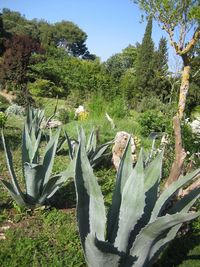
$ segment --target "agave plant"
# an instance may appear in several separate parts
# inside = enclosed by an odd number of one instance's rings
[[[44,118],[44,110],[37,109],[33,109],[33,108],[29,106],[27,111],[26,122],[25,122],[27,126],[29,132],[31,136],[35,136],[37,139],[37,137],[41,131],[41,125]]]
[[[142,267],[151,266],[163,248],[175,237],[177,232],[183,223],[191,220],[200,215],[200,212],[192,213],[188,212],[200,194],[200,188],[193,191],[188,195],[177,202],[166,213],[166,206],[176,191],[200,173],[200,169],[180,178],[159,195],[159,183],[161,178],[162,158],[162,152],[149,164],[144,168],[142,150],[140,153],[135,168],[132,167],[130,147],[130,140],[129,140],[121,161],[117,175],[115,189],[113,195],[112,203],[107,215],[101,191],[88,159],[85,147],[85,142],[83,133],[81,133],[81,138],[77,153],[75,167],[75,182],[77,197],[77,218],[81,241],[87,264],[91,267],[127,267],[131,266],[138,267]]]
[[[52,196],[73,173],[71,170],[72,166],[70,164],[67,170],[63,172],[53,176],[51,174],[59,136],[60,132],[60,128],[55,135],[51,137],[46,147],[44,154],[43,160],[40,160],[39,153],[39,148],[41,136],[41,131],[39,131],[36,138],[35,130],[31,131],[26,122],[25,124],[23,133],[22,144],[22,171],[25,184],[26,191],[24,193],[20,187],[20,186],[14,170],[13,164],[12,155],[6,142],[2,130],[2,139],[6,157],[8,169],[11,177],[11,183],[5,180],[1,180],[1,181],[10,194],[17,203],[18,205],[23,206],[29,208],[33,208],[44,204],[46,200]]]
[[[110,154],[105,152],[108,148],[113,142],[114,141],[107,142],[99,146],[97,146],[97,141],[96,132],[94,127],[90,133],[88,140],[87,141],[85,135],[82,131],[82,138],[84,138],[84,142],[87,155],[88,158],[92,167],[94,168],[95,167],[100,163],[102,159],[106,157],[106,156]],[[78,145],[80,140],[78,141],[75,140],[75,144],[74,142],[73,145],[69,137],[65,131],[65,136],[68,144],[69,150],[69,155],[72,160],[74,159],[76,150],[74,146]]]

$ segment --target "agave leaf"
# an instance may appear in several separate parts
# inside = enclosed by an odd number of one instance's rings
[[[102,160],[102,158],[106,155],[104,154],[107,149],[112,142],[108,142],[98,147],[93,153],[89,159],[90,159],[90,162],[93,168],[93,165],[95,165]]]
[[[90,233],[90,234],[87,235],[85,242],[85,255],[87,263],[89,267],[95,267],[93,266],[100,267],[114,267],[118,266],[119,260],[120,258],[118,254],[117,256],[117,251],[113,248],[112,247],[107,245],[106,249],[108,250],[105,252],[103,252],[99,249],[97,247],[98,242],[99,242],[97,238],[95,238],[95,235]]]
[[[117,233],[118,227],[119,212],[121,203],[121,197],[124,186],[133,169],[132,164],[131,153],[130,142],[130,138],[129,138],[122,157],[120,163],[119,168],[117,173],[115,189],[113,194],[112,203],[108,213],[107,228],[107,238],[109,242],[114,243],[115,238]]]
[[[74,178],[75,174],[75,159],[71,161],[67,169],[64,171],[60,173],[59,172],[60,180],[61,181],[64,183],[65,182],[70,178]]]
[[[104,240],[105,226],[106,220],[105,209],[103,200],[103,196],[102,194],[96,178],[93,173],[92,167],[90,165],[85,149],[85,144],[81,139],[78,149],[76,158],[75,173],[75,182],[77,197],[77,217],[79,228],[80,235],[83,248],[85,249],[85,239],[89,232],[97,236],[97,239]],[[81,137],[83,134],[83,130],[81,130],[80,135]]]
[[[5,141],[4,135],[3,133],[3,129],[2,131],[2,140],[5,153],[6,157],[7,164],[9,172],[11,177],[13,188],[16,194],[18,195],[22,195],[22,192],[20,188],[14,171],[13,164],[12,155],[8,146],[6,142]]]
[[[45,153],[43,161],[43,171],[42,176],[44,177],[43,186],[45,186],[49,179],[52,171],[54,159],[56,152],[57,145],[60,132],[60,128],[55,135],[56,136],[51,137],[46,147]]]
[[[200,215],[200,212],[195,213],[179,213],[171,215],[167,215],[162,217],[157,218],[155,221],[149,224],[141,230],[140,234],[137,237],[129,253],[133,256],[138,256],[138,260],[134,266],[139,267],[144,266],[144,264],[148,257],[149,251],[157,238],[163,234],[167,230],[177,225],[190,220],[194,219]]]
[[[163,152],[160,152],[155,158],[145,169],[145,182],[144,180],[145,186],[145,191],[148,191],[155,183],[160,182],[161,176],[162,166]]]
[[[165,207],[166,202],[175,194],[178,189],[179,189],[192,179],[197,176],[200,172],[200,168],[190,173],[185,176],[179,177],[179,179],[171,184],[166,190],[164,190],[158,199],[152,212],[151,218],[151,222],[155,220],[157,216],[159,216],[162,212]]]
[[[94,127],[90,134],[87,144],[86,149],[88,156],[89,158],[91,155],[96,149],[96,147],[97,143],[95,130]]]
[[[144,180],[144,172],[143,163],[142,150],[141,151],[137,163],[131,174],[128,179],[124,187],[122,194],[122,199],[120,208],[119,219],[119,223],[117,235],[114,245],[119,249],[117,250],[121,251],[126,252],[130,233],[134,228],[136,224],[141,217],[143,213],[145,205],[145,201]]]
[[[49,181],[48,181],[43,189],[43,190],[40,197],[38,201],[39,203],[43,204],[46,199],[52,197],[61,186],[62,186],[63,182],[61,181],[60,180],[60,176],[58,175],[55,176],[49,179]]]
[[[23,193],[21,194],[16,194],[15,190],[12,184],[4,180],[1,180],[2,183],[5,187],[11,196],[16,202],[19,206],[26,206],[26,204],[24,200]]]
[[[145,193],[146,199],[145,200],[146,204],[144,208],[144,212],[141,218],[137,223],[134,229],[130,234],[129,240],[128,249],[130,249],[136,237],[142,228],[146,226],[147,222],[148,223],[151,216],[151,213],[155,205],[157,198],[159,182],[161,177],[162,161],[163,156],[163,152],[161,152],[144,170],[145,177],[144,181]]]
[[[41,176],[42,170],[42,166],[37,164],[25,163],[24,166],[24,171],[26,186],[26,192],[28,197],[34,201],[37,201],[38,197],[39,199],[42,183],[43,181]]]
[[[142,218],[142,222],[140,222],[140,228],[143,228],[148,222],[151,216],[151,213],[154,207],[157,200],[158,190],[158,188],[161,177],[162,166],[163,152],[162,152],[157,155],[157,157],[144,169],[145,177],[144,183],[146,198],[146,203],[145,210],[144,214]]]
[[[42,131],[38,132],[37,139],[36,139],[34,144],[32,153],[31,157],[31,161],[29,162],[36,164],[38,163],[39,155],[39,147],[41,138],[41,134],[43,134],[40,132]]]
[[[159,238],[153,246],[149,254],[149,267],[153,263],[160,253],[166,246],[170,241],[174,239],[177,233],[181,226],[182,225],[176,225],[166,233],[166,236],[162,237]],[[183,198],[174,204],[174,205],[168,212],[171,214],[178,212],[188,212],[188,211],[193,205],[199,197],[200,195],[200,188],[196,188]]]
[[[64,131],[64,134],[66,138],[69,150],[69,155],[71,160],[73,160],[74,157],[72,143],[71,145],[71,141],[66,131]]]
[[[26,162],[31,162],[31,158],[32,158],[31,152],[33,151],[33,144],[31,140],[31,138],[29,132],[28,126],[26,123],[24,126],[22,138],[22,165]]]

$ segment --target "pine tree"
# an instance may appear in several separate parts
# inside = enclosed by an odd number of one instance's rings
[[[152,90],[151,86],[151,82],[153,75],[152,65],[153,61],[154,53],[154,43],[151,37],[152,31],[152,18],[150,17],[148,21],[143,39],[141,44],[138,49],[138,52],[136,64],[136,79],[135,86],[136,92],[138,92],[137,96],[139,97],[143,96],[148,95],[148,92]]]

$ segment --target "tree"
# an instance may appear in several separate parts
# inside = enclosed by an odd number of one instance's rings
[[[158,49],[154,52],[154,56],[153,61],[154,61],[153,65],[153,69],[154,75],[152,82],[152,88],[154,88],[154,91],[157,97],[158,96],[164,103],[169,98],[170,90],[170,84],[167,78],[168,74],[168,59],[167,42],[166,38],[162,37],[159,42],[159,44]]]
[[[183,117],[185,109],[186,103],[186,98],[188,94],[191,70],[191,62],[190,53],[200,38],[200,9],[199,0],[152,0],[153,1],[145,0],[134,0],[134,2],[140,6],[144,10],[148,16],[152,16],[166,32],[169,37],[171,46],[175,49],[176,54],[180,56],[182,60],[183,64],[183,70],[181,78],[181,83],[179,95],[178,111],[178,115],[173,118],[174,131],[175,135],[175,159],[172,166],[169,176],[167,180],[166,185],[167,186],[179,178],[183,168],[183,165],[186,154],[182,146],[181,129],[180,125],[180,121]],[[192,37],[190,38],[191,33],[192,33]]]
[[[183,66],[182,80],[180,89],[178,109],[179,117],[182,120],[185,108],[186,100],[189,88],[189,82],[191,70],[190,59],[189,53],[193,48],[196,44],[200,38],[200,29],[199,25],[200,15],[200,11],[199,0],[158,0],[160,1],[154,0],[150,1],[146,0],[135,0],[134,2],[138,4],[149,16],[153,16],[154,19],[158,21],[159,25],[165,30],[169,37],[171,46],[175,49],[176,54],[182,58]],[[193,36],[189,38],[191,31],[193,31]],[[178,38],[175,37],[178,36]]]
[[[124,75],[127,70],[134,67],[136,59],[137,51],[136,47],[132,45],[129,45],[129,46],[124,49],[123,49],[121,53],[118,53],[110,57],[104,64],[107,71],[116,81],[117,82],[119,82],[122,75]]]
[[[31,38],[29,36],[25,36],[13,35],[10,39],[6,39],[4,43],[5,51],[2,61],[1,65],[0,74],[0,79],[3,85],[6,86],[10,84],[12,84],[16,90],[18,88],[22,88],[27,82],[27,72],[30,59],[31,55],[34,53],[38,52],[42,52],[42,50],[39,43],[35,41]]]
[[[138,52],[136,64],[136,77],[135,84],[136,90],[138,93],[140,97],[148,94],[149,92],[153,90],[153,88],[151,88],[152,84],[153,72],[153,68],[152,64],[153,64],[154,49],[154,45],[153,41],[151,37],[152,31],[152,17],[149,17],[142,43],[139,47]]]
[[[187,107],[186,109],[187,111],[188,116],[194,108],[199,105],[200,105],[200,89],[199,91],[200,85],[200,40],[199,40],[196,46],[193,50],[191,54],[191,81],[190,88],[187,99]]]

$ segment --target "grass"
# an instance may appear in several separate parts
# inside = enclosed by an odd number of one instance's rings
[[[5,267],[34,267],[44,266],[60,267],[64,266],[71,267],[84,267],[86,266],[78,235],[75,214],[75,190],[73,182],[69,181],[48,201],[52,208],[46,209],[39,209],[34,211],[26,211],[16,206],[0,183],[0,230],[5,236],[5,240],[0,240],[0,266]],[[200,246],[199,242],[200,224],[200,219],[197,219],[192,225],[190,231],[184,235],[178,237],[172,242],[154,267],[196,267],[200,265]],[[82,125],[88,135],[93,126],[99,128],[100,140],[101,143],[112,140],[118,130],[124,130],[132,133],[139,137],[143,146],[150,147],[151,141],[141,135],[140,126],[137,121],[138,115],[136,112],[132,112],[126,119],[114,119],[117,127],[114,131],[102,113],[99,117],[94,114],[88,120],[80,122],[72,120],[64,126],[68,133],[72,137],[77,138],[77,125]],[[9,117],[5,131],[6,138],[9,142],[13,154],[16,172],[18,177],[22,177],[21,168],[21,156],[20,152],[21,132],[23,120]],[[94,171],[99,180],[105,200],[106,206],[110,205],[115,178],[115,171],[108,159],[103,164],[104,167]],[[54,168],[55,173],[65,169],[69,161],[67,150],[66,149],[56,157]],[[0,144],[0,174],[1,178],[9,179],[4,155],[1,142]],[[43,105],[46,110],[47,117],[53,114],[55,100],[43,99]],[[64,101],[58,100],[59,107],[65,105]],[[9,230],[2,230],[1,226],[10,226]]]

